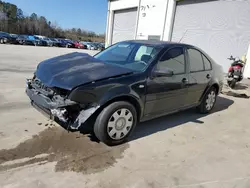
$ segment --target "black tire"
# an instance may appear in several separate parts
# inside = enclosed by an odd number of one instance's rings
[[[125,142],[129,136],[133,131],[136,126],[137,122],[137,113],[135,107],[131,104],[127,102],[123,101],[119,101],[111,104],[104,108],[97,117],[97,118],[94,125],[94,131],[95,135],[99,140],[107,145],[112,146],[121,144]],[[132,125],[128,132],[123,138],[119,139],[113,139],[110,135],[109,137],[108,128],[108,124],[110,121],[114,113],[122,109],[126,109],[130,111],[133,117],[132,122],[133,120]],[[125,125],[123,126],[126,126],[126,122]]]
[[[203,98],[201,103],[197,108],[198,112],[202,114],[206,114],[210,112],[213,108],[216,102],[217,96],[218,95],[217,91],[215,87],[211,87],[208,91]],[[209,105],[207,101],[209,101],[209,96],[212,95],[213,92],[215,95],[214,101],[212,105]],[[210,106],[210,108],[207,107]]]
[[[229,87],[233,89],[233,87],[234,89],[237,82],[236,78],[235,80],[234,78],[229,85]]]

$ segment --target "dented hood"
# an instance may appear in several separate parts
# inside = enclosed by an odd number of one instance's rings
[[[90,83],[94,81],[115,77],[132,73],[132,70],[128,69],[118,66],[105,63],[85,53],[80,53],[74,52],[76,53],[71,53],[46,60],[40,63],[37,68],[36,73],[36,77],[41,80],[42,83],[49,87],[56,87],[69,90],[73,89],[73,88],[83,84]]]

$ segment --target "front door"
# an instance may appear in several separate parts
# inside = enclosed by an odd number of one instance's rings
[[[184,49],[181,47],[175,47],[166,51],[160,60],[153,69],[163,70],[167,68],[173,70],[173,76],[149,77],[147,81],[147,90],[145,107],[144,116],[155,116],[177,110],[184,105],[184,99],[187,92],[188,81],[186,71],[186,65]]]

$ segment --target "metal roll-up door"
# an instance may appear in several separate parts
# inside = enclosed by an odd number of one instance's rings
[[[177,3],[175,16],[172,35],[172,41],[179,42],[181,39],[181,42],[191,44],[199,47],[206,51],[215,61],[223,66],[224,71],[226,72],[231,63],[226,59],[231,55],[240,57],[245,54],[250,43],[250,0],[214,0],[210,1],[200,0],[184,0]]]
[[[112,44],[122,41],[127,40],[133,40],[135,37],[136,26],[137,12],[137,8],[132,8],[134,9],[119,10],[114,12],[113,32],[112,35]]]

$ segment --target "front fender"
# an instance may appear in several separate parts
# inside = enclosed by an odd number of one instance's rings
[[[110,85],[106,85],[83,87],[76,88],[69,96],[69,99],[76,102],[80,104],[88,104],[86,108],[81,111],[79,116],[74,124],[71,128],[78,129],[82,123],[83,124],[86,121],[100,108],[104,106],[114,99],[122,98],[126,97],[131,99],[131,98],[138,103],[136,107],[143,108],[143,99],[141,99],[140,95],[135,91],[128,85],[118,84],[108,84]]]
[[[129,86],[124,85],[120,85],[109,89],[100,99],[98,103],[98,104],[102,105],[101,106],[106,104],[107,102],[111,101],[116,98],[125,97],[131,97],[137,101],[141,106],[141,103],[139,95],[128,87]]]

